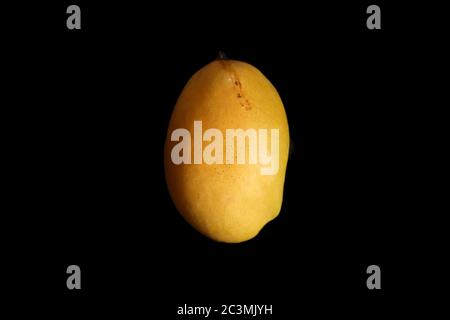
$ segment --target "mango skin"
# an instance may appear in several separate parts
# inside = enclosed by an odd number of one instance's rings
[[[282,204],[284,183],[289,149],[289,135],[288,122],[282,101],[276,90],[270,82],[259,70],[247,63],[231,60],[215,60],[196,72],[184,87],[172,113],[165,144],[164,156],[165,172],[168,189],[175,206],[189,224],[206,236],[219,242],[236,243],[246,241],[256,236],[265,225],[279,214]],[[216,128],[222,131],[224,138],[224,159],[225,157],[225,129],[240,128],[244,129],[279,128],[279,171],[274,175],[260,175],[260,164],[236,164],[236,154],[234,164],[187,164],[175,165],[171,160],[171,149],[179,142],[170,140],[171,132],[179,127],[189,129],[193,142],[194,120],[203,120],[203,132],[210,128]],[[204,149],[210,142],[203,142]],[[194,154],[192,142],[192,154]]]

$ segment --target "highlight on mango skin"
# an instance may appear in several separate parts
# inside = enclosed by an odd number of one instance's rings
[[[169,192],[176,208],[188,223],[198,231],[209,238],[220,242],[237,243],[254,238],[266,224],[278,216],[282,205],[284,184],[289,148],[289,127],[284,107],[278,92],[270,82],[259,70],[248,63],[226,59],[222,56],[199,70],[191,77],[183,89],[172,112],[165,143],[164,158],[166,180]]]

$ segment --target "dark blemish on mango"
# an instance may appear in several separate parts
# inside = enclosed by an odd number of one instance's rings
[[[242,85],[240,81],[236,79],[234,81],[234,85],[236,86],[238,91],[236,95],[238,99],[239,103],[241,107],[245,107],[246,110],[251,110],[252,108],[248,99],[243,100],[244,96],[242,92]]]
[[[251,110],[252,108],[248,99],[245,99],[245,109],[247,110]]]

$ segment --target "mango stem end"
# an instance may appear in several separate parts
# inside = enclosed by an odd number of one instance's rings
[[[225,53],[226,52],[220,51],[219,52],[216,59],[219,60],[227,60],[228,58]]]

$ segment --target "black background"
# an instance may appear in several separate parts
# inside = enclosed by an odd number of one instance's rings
[[[348,4],[324,3],[213,3],[152,5],[75,1],[82,9],[82,30],[67,30],[65,11],[70,2],[37,5],[22,11],[23,38],[14,38],[14,46],[22,48],[11,64],[17,68],[9,82],[27,90],[13,91],[20,125],[10,134],[21,138],[17,154],[16,188],[25,191],[26,196],[14,201],[18,227],[17,240],[25,243],[15,253],[25,279],[31,270],[35,270],[31,289],[28,280],[19,283],[19,291],[44,299],[57,315],[113,314],[158,316],[177,320],[176,307],[181,305],[272,304],[274,314],[266,318],[287,319],[313,312],[316,316],[343,315],[363,318],[382,315],[408,293],[409,274],[406,267],[412,261],[411,248],[417,249],[408,226],[415,219],[406,207],[414,206],[412,164],[405,160],[412,143],[409,119],[414,112],[406,102],[414,88],[412,63],[417,59],[412,54],[421,31],[405,23],[406,8],[378,2],[382,11],[382,30],[366,30],[366,9],[370,3]],[[175,210],[166,187],[163,166],[163,146],[170,115],[179,93],[192,74],[215,58],[219,50],[225,51],[229,58],[248,62],[260,69],[278,90],[285,104],[294,149],[288,163],[283,207],[279,217],[265,227],[257,237],[245,243],[234,245],[216,243],[202,236],[189,226]],[[66,267],[72,264],[80,265],[82,272],[82,291],[69,291],[66,287]],[[380,265],[382,272],[382,290],[368,290],[366,268],[372,264]]]

